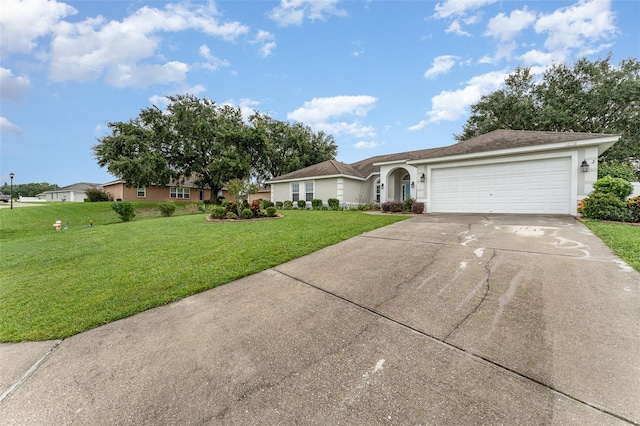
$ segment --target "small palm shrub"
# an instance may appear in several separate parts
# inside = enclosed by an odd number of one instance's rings
[[[329,198],[328,201],[328,205],[330,210],[339,210],[339,206],[340,204],[339,199],[335,198]]]
[[[118,215],[123,222],[127,222],[132,220],[135,216],[135,206],[132,202],[124,201],[116,202],[112,203],[111,207]]]
[[[305,209],[306,207],[306,201],[304,200],[298,200],[297,203],[298,208],[301,209]]]
[[[210,217],[214,219],[223,219],[226,217],[227,211],[225,207],[220,205],[214,205],[211,209]]]
[[[277,213],[277,208],[273,206],[270,206],[266,208],[266,213],[268,217],[275,217]]]
[[[159,210],[160,208],[161,215],[165,217],[169,217],[173,215],[176,209],[176,207],[175,203],[171,202],[163,202],[158,204]]]

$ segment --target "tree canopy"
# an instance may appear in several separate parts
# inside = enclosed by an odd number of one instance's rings
[[[99,139],[93,150],[99,165],[131,186],[167,185],[173,180],[193,179],[199,188],[211,188],[213,201],[226,182],[236,179],[263,180],[335,157],[337,149],[332,137],[320,132],[316,134],[309,128],[299,123],[280,122],[255,111],[248,123],[244,121],[240,108],[225,105],[219,106],[213,101],[188,95],[168,96],[169,103],[165,111],[155,106],[143,109],[138,116],[126,122],[113,122],[108,124],[111,134]]]
[[[37,183],[15,184],[14,182],[13,189],[13,194],[16,196],[20,195],[26,197],[35,197],[39,194],[46,191],[58,189],[60,187],[56,184],[51,184],[47,182],[43,182],[41,183]],[[0,188],[0,192],[4,194],[9,194],[11,191],[11,187],[10,183],[5,182]]]
[[[624,60],[617,66],[610,64],[611,54],[604,59],[593,62],[583,58],[571,66],[564,63],[554,64],[538,78],[529,67],[518,68],[506,78],[504,87],[482,98],[471,106],[471,114],[463,127],[463,133],[453,136],[460,141],[498,129],[583,132],[622,134],[621,139],[603,155],[603,160],[639,163],[640,159],[640,62],[635,59]]]

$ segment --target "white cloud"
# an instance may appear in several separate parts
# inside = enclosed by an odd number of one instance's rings
[[[336,5],[340,0],[325,0],[321,1],[313,0],[281,0],[280,4],[271,10],[268,15],[270,19],[276,22],[278,26],[284,27],[295,25],[301,25],[305,19],[314,20],[325,20],[329,15],[338,16],[347,16],[347,12],[343,9],[339,9]]]
[[[22,129],[18,126],[12,123],[6,118],[2,116],[0,116],[0,132],[18,134],[16,135],[22,134]]]
[[[503,85],[506,77],[508,73],[504,71],[495,71],[476,76],[469,80],[464,88],[453,91],[443,91],[431,99],[432,105],[431,110],[427,113],[428,119],[422,120],[417,124],[408,128],[408,130],[415,131],[423,128],[430,123],[437,123],[443,121],[453,121],[459,119],[467,112],[467,108],[472,104],[478,101],[482,95],[491,93]]]
[[[15,76],[10,69],[0,67],[0,100],[20,101],[23,100],[31,89],[31,84],[29,78],[25,76]]]
[[[534,23],[536,19],[536,14],[525,9],[521,10],[513,10],[509,16],[501,13],[490,19],[488,23],[485,35],[491,36],[498,39],[502,42],[507,42],[513,39],[519,33]]]
[[[199,64],[199,66],[210,71],[216,71],[223,67],[227,67],[230,66],[230,62],[226,60],[220,59],[211,53],[210,48],[206,45],[202,45],[199,49],[200,56],[207,60],[208,62]]]
[[[371,96],[362,95],[358,96],[338,96],[326,98],[315,98],[310,101],[305,102],[303,106],[288,114],[287,118],[291,120],[302,122],[310,126],[317,131],[321,130],[334,135],[343,134],[352,135],[358,137],[370,137],[375,136],[375,131],[373,127],[364,125],[359,122],[358,118],[367,116],[367,114],[375,105],[377,98]],[[338,118],[348,116],[354,117],[353,121],[348,122],[344,120],[340,121]]]
[[[365,116],[374,106],[377,98],[371,96],[361,95],[359,96],[338,96],[326,98],[315,98],[310,101],[304,103],[303,107],[299,108],[288,114],[287,118],[297,121],[315,123],[321,122],[333,117],[338,117],[344,114],[346,115]]]
[[[233,99],[229,99],[223,102],[222,105],[227,105],[231,106],[235,108],[240,108],[241,113],[244,121],[248,123],[249,117],[256,111],[256,107],[261,103],[258,101],[247,98],[242,98],[237,102]]]
[[[376,142],[370,141],[360,141],[353,145],[355,149],[372,149],[377,147],[381,144]]]
[[[453,21],[445,31],[445,33],[453,33],[460,36],[472,36],[469,32],[462,30],[460,23],[456,20],[457,21]]]
[[[424,78],[433,78],[439,75],[447,73],[455,64],[458,57],[450,55],[442,55],[437,57],[433,60],[432,65],[424,74]]]
[[[434,8],[435,12],[434,17],[439,18],[446,18],[453,15],[464,15],[468,11],[477,9],[496,2],[498,0],[447,0],[442,3],[438,3]]]
[[[41,0],[29,0],[25,1],[13,0],[2,0],[2,12],[0,16],[0,25],[2,32],[2,47],[3,53],[20,52],[25,53],[35,48],[37,39],[53,32],[58,22],[64,17],[77,14],[77,10],[66,4],[55,1]]]
[[[522,62],[524,66],[531,66],[535,65],[546,66],[552,65],[551,64],[556,61],[563,61],[566,59],[565,55],[560,52],[543,52],[535,49],[527,52],[520,56],[519,58]]]
[[[569,7],[559,9],[549,14],[541,16],[535,24],[534,29],[539,33],[547,33],[545,45],[550,51],[573,49],[588,49],[591,43],[614,36],[617,30],[614,24],[614,14],[611,9],[611,0],[580,0],[579,2]]]
[[[272,55],[273,51],[277,45],[275,41],[275,36],[271,33],[267,31],[259,30],[255,38],[252,42],[254,44],[259,44],[260,46],[256,52],[263,58]]]
[[[50,76],[55,81],[82,80],[95,80],[107,73],[107,82],[122,87],[128,85],[140,86],[143,80],[137,76],[143,73],[153,73],[146,78],[150,84],[165,82],[178,82],[183,80],[188,67],[178,62],[170,61],[164,64],[140,64],[141,61],[152,60],[156,55],[161,41],[160,34],[166,32],[175,32],[187,30],[196,30],[226,40],[234,40],[239,36],[248,32],[249,28],[237,22],[218,23],[217,14],[213,3],[199,5],[179,4],[168,4],[162,9],[143,7],[121,21],[106,21],[101,17],[89,18],[77,23],[60,22],[57,26],[51,44],[51,61]]]

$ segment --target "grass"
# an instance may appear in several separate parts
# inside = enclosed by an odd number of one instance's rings
[[[640,272],[640,226],[636,226],[622,223],[610,222],[604,222],[593,220],[585,220],[583,223],[597,236],[619,256],[635,269]]]
[[[365,232],[407,218],[393,215],[369,215],[361,212],[287,211],[282,219],[239,222],[206,222],[204,214],[189,214],[195,210],[187,205],[179,207],[174,217],[162,218],[154,203],[139,203],[136,219],[123,224],[108,203],[67,203],[0,210],[0,239],[3,271],[0,280],[0,342],[59,339],[159,306],[269,268]],[[53,231],[53,223],[60,219],[67,230]]]

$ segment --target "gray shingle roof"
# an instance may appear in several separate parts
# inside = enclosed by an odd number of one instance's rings
[[[314,165],[274,178],[269,182],[274,182],[323,176],[344,175],[365,179],[372,174],[379,172],[379,166],[374,165],[380,163],[404,160],[408,161],[429,159],[525,147],[586,140],[617,135],[573,132],[555,132],[512,130],[497,130],[445,147],[433,148],[376,156],[365,159],[350,165],[336,160],[330,160]]]

